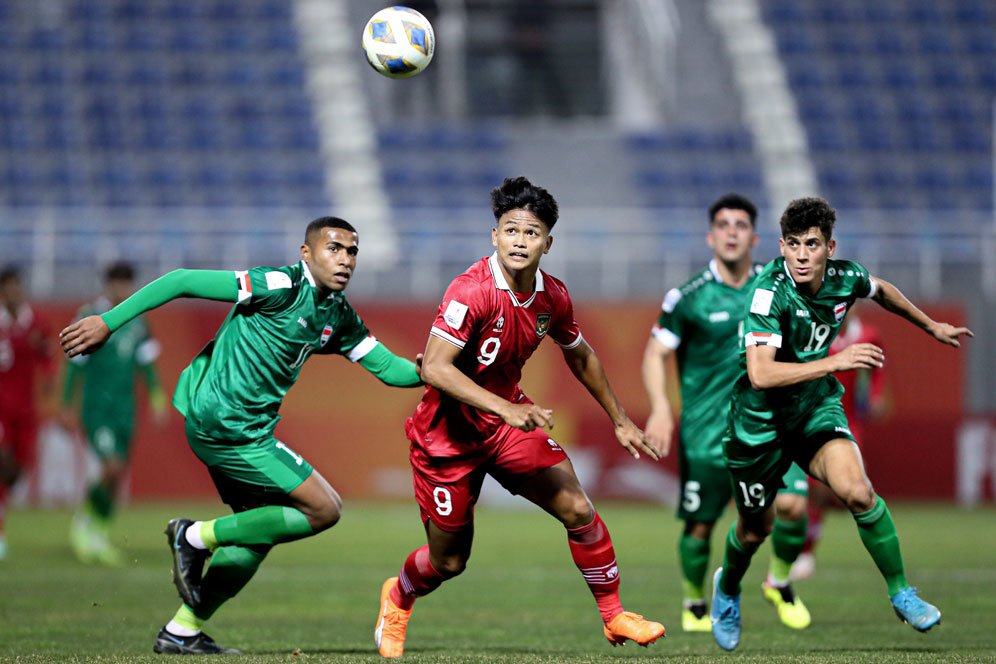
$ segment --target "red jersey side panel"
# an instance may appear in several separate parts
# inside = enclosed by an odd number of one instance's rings
[[[519,387],[522,367],[547,335],[563,347],[573,347],[583,340],[575,318],[569,294],[562,282],[542,272],[537,272],[535,292],[528,294],[518,294],[511,291],[499,268],[496,257],[481,260],[455,279],[446,290],[430,334],[462,349],[455,365],[481,387],[511,402],[528,401]],[[482,412],[447,396],[428,386],[406,429],[412,442],[420,447],[431,457],[451,457],[472,453],[498,432],[503,423],[500,417]]]

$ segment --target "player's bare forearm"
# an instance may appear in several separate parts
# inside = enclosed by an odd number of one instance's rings
[[[860,368],[879,368],[884,365],[884,355],[881,349],[871,344],[863,343],[850,346],[840,353],[814,361],[797,363],[789,362],[780,362],[775,360],[777,349],[769,346],[749,346],[746,350],[747,374],[753,388],[759,390],[790,386],[818,379],[833,372],[850,370]]]
[[[588,344],[582,341],[578,346],[563,351],[565,359],[571,371],[578,380],[596,400],[609,416],[615,426],[627,420],[625,413],[610,386],[602,365],[597,356]]]
[[[666,360],[672,351],[651,336],[646,346],[641,367],[641,374],[646,394],[652,411],[670,410],[670,405],[666,393]]]
[[[942,343],[956,347],[960,347],[959,338],[963,336],[971,337],[975,335],[966,327],[958,327],[942,322],[936,322],[910,302],[896,286],[875,276],[878,287],[873,299],[881,306],[887,310],[906,319],[922,329]]]

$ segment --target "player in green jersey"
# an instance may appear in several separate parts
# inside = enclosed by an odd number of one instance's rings
[[[85,504],[74,517],[70,531],[70,542],[75,555],[83,562],[119,566],[124,563],[123,553],[110,543],[108,533],[119,488],[128,464],[135,421],[136,376],[140,374],[144,380],[150,406],[157,421],[162,421],[166,413],[166,398],[158,379],[154,363],[159,354],[159,343],[152,337],[145,317],[140,316],[123,325],[97,353],[73,358],[67,365],[62,400],[63,407],[62,420],[67,427],[80,422],[90,447],[98,461],[98,472],[88,489]],[[76,318],[102,314],[124,301],[133,292],[134,270],[130,263],[120,262],[110,266],[105,273],[104,294],[94,302],[81,308]],[[82,399],[77,398],[82,388]]]
[[[723,566],[715,571],[712,608],[713,636],[721,648],[732,651],[740,643],[740,585],[752,556],[772,528],[772,502],[786,468],[794,461],[827,486],[853,514],[861,540],[885,579],[894,612],[916,630],[925,632],[940,622],[941,612],[918,596],[906,579],[896,527],[884,501],[873,490],[841,405],[842,387],[832,372],[883,367],[885,357],[879,346],[858,342],[829,357],[828,350],[855,298],[868,298],[924,330],[943,344],[958,347],[960,336],[973,336],[969,329],[935,321],[918,309],[893,285],[872,275],[858,262],[833,260],[835,211],[821,197],[792,200],[781,217],[780,257],[768,264],[755,282],[743,328],[740,371],[733,390],[724,445],[739,517],[728,533]]]
[[[741,195],[728,194],[717,199],[709,208],[710,229],[705,238],[714,255],[707,268],[665,295],[660,316],[645,349],[642,367],[643,381],[652,409],[644,432],[649,442],[665,453],[669,452],[674,425],[666,389],[666,359],[674,352],[680,377],[681,421],[679,436],[679,470],[681,490],[677,517],[685,522],[678,546],[684,592],[682,623],[683,631],[711,632],[711,623],[705,600],[704,587],[711,549],[710,540],[714,526],[732,497],[731,481],[724,457],[722,443],[731,391],[738,372],[738,332],[754,279],[763,267],[752,262],[752,249],[757,244],[755,204]],[[775,498],[776,519],[772,538],[774,553],[763,593],[777,606],[780,618],[787,626],[803,629],[810,624],[809,612],[793,591],[788,574],[805,541],[807,497],[806,474],[794,464],[784,477],[785,486]]]
[[[396,356],[374,338],[342,294],[356,267],[359,237],[352,225],[336,217],[322,217],[308,224],[299,263],[279,268],[259,267],[246,271],[175,270],[148,285],[103,315],[84,318],[61,331],[60,342],[69,358],[93,352],[123,325],[140,314],[181,296],[236,302],[216,335],[180,375],[172,403],[185,418],[187,440],[192,450],[207,467],[221,497],[236,513],[204,522],[173,518],[165,529],[173,558],[173,578],[184,604],[156,637],[155,652],[182,654],[231,653],[203,633],[202,626],[224,602],[237,594],[247,584],[273,545],[308,537],[333,526],[340,517],[341,501],[333,487],[298,453],[274,436],[280,405],[310,355],[341,354],[362,366],[388,385],[407,387],[421,385],[418,364]]]

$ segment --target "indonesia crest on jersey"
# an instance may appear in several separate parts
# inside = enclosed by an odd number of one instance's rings
[[[430,334],[461,349],[456,366],[476,383],[493,393],[512,402],[528,401],[518,384],[524,364],[547,335],[563,348],[574,348],[583,341],[580,329],[574,318],[573,307],[568,291],[561,281],[541,271],[536,274],[535,290],[531,293],[517,293],[511,290],[494,254],[477,262],[452,282],[445,293]],[[500,417],[482,412],[447,396],[428,386],[413,416],[409,431],[411,439],[433,457],[458,456],[474,449],[494,434],[503,423]]]

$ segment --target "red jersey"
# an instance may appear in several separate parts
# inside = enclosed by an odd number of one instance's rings
[[[859,369],[838,372],[833,375],[844,385],[845,392],[841,401],[846,415],[852,425],[858,423],[866,417],[870,406],[883,397],[885,373],[883,369]],[[877,329],[856,318],[848,320],[846,326],[832,342],[829,353],[835,354],[856,343],[870,343],[883,348],[881,338]]]
[[[35,378],[39,370],[49,373],[53,370],[52,349],[48,328],[29,305],[23,304],[13,317],[5,307],[0,307],[0,416],[10,416],[35,413]]]
[[[545,337],[549,336],[562,348],[573,348],[582,342],[581,332],[574,318],[573,307],[568,291],[562,281],[537,270],[535,292],[523,295],[512,291],[499,267],[496,253],[489,258],[483,258],[451,282],[445,293],[430,334],[462,349],[455,364],[466,375],[483,388],[513,403],[529,401],[519,387],[522,367]],[[454,457],[474,451],[504,424],[499,416],[486,413],[452,398],[429,385],[407,426],[409,438],[431,457]]]

